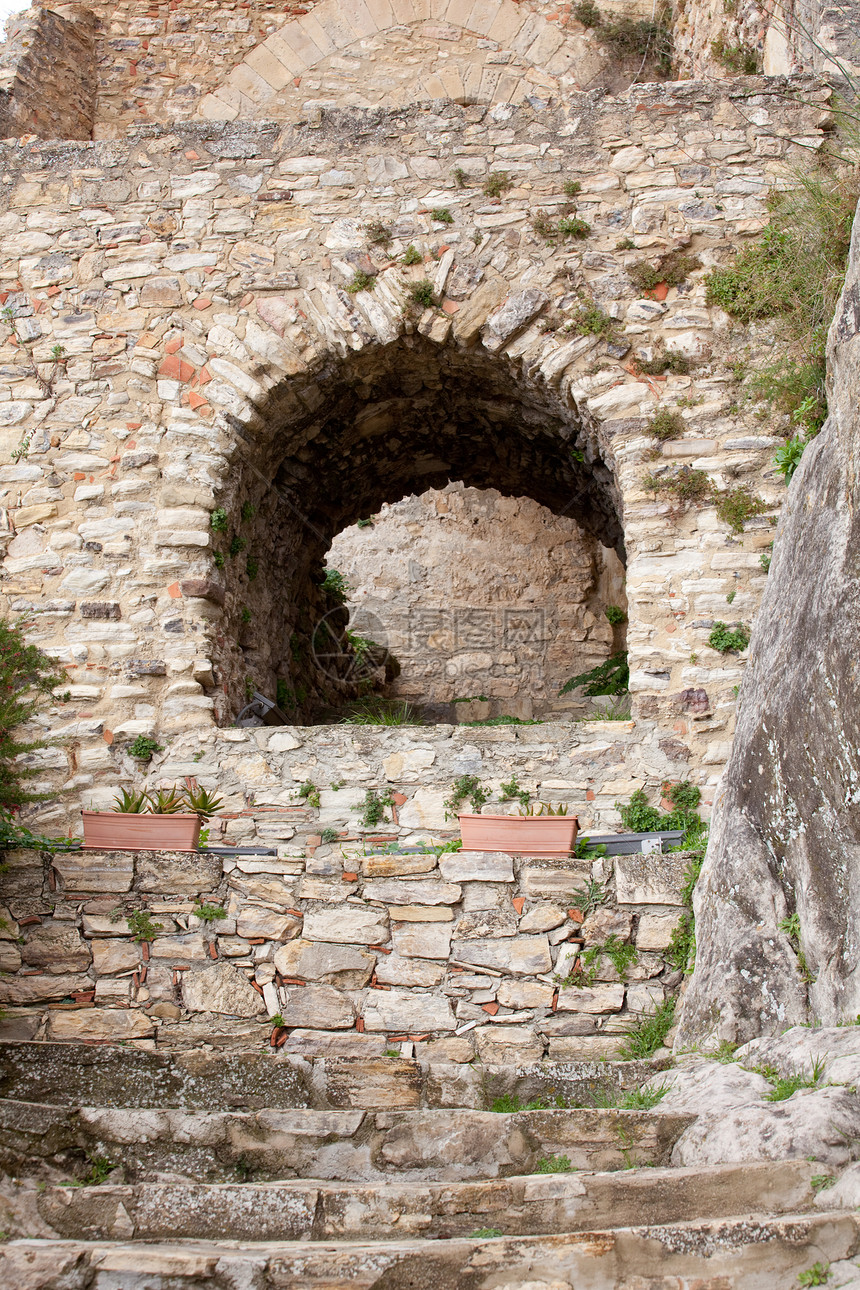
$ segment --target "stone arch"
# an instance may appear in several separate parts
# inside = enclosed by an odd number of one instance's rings
[[[585,36],[561,31],[557,25],[507,0],[391,0],[323,0],[309,12],[289,22],[256,46],[198,106],[197,115],[214,121],[285,115],[291,96],[299,106],[308,96],[304,88],[298,96],[294,90],[305,75],[337,57],[338,103],[345,104],[343,53],[381,37],[390,40],[405,29],[410,42],[423,32],[437,54],[412,59],[414,66],[398,85],[385,76],[384,93],[386,106],[443,99],[464,103],[519,103],[534,94],[590,83],[603,66],[603,58]],[[394,65],[404,62],[402,51],[394,51]],[[373,99],[361,98],[356,105],[374,106]],[[447,46],[444,58],[437,55],[440,45]],[[492,48],[479,48],[478,42],[492,42]]]
[[[555,514],[572,516],[588,534],[626,559],[622,503],[609,441],[561,377],[572,347],[548,344],[542,365],[525,364],[504,345],[516,332],[539,336],[539,328],[526,326],[544,305],[543,293],[533,291],[502,299],[490,313],[486,297],[477,315],[440,319],[436,310],[404,315],[384,302],[385,283],[379,279],[376,289],[353,298],[334,288],[325,289],[329,322],[352,325],[352,334],[331,335],[310,369],[284,376],[285,352],[281,350],[279,380],[271,364],[258,366],[244,392],[250,401],[230,400],[227,390],[211,392],[236,446],[231,460],[225,460],[216,503],[229,518],[216,546],[225,557],[210,593],[219,603],[214,643],[221,720],[230,720],[244,701],[246,682],[271,695],[280,689],[287,716],[305,720],[321,705],[354,693],[333,671],[321,675],[313,658],[314,628],[336,604],[319,589],[326,552],[337,533],[386,502],[455,480],[511,496],[529,496]],[[225,377],[224,361],[209,363]]]

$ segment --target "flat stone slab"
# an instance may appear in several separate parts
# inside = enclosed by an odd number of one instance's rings
[[[681,892],[686,880],[685,873],[690,863],[690,855],[685,852],[673,852],[665,854],[633,854],[614,857],[617,891],[618,904],[648,904],[681,906],[682,902]]]

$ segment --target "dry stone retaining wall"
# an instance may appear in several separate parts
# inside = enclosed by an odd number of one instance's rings
[[[758,556],[772,538],[767,516],[736,537],[709,506],[684,512],[641,487],[646,469],[700,468],[722,487],[743,480],[777,509],[783,494],[771,466],[777,428],[735,408],[731,371],[740,344],[759,342],[704,302],[703,273],[764,222],[764,195],[800,142],[817,147],[828,93],[813,83],[750,80],[724,96],[710,86],[639,87],[620,100],[576,94],[556,110],[443,106],[437,112],[329,113],[301,127],[207,125],[145,130],[121,143],[4,145],[5,204],[0,284],[13,320],[0,343],[2,448],[24,454],[0,469],[6,552],[2,587],[8,614],[28,616],[32,638],[58,655],[70,673],[71,703],[48,714],[44,730],[63,741],[47,782],[114,784],[119,764],[108,748],[154,729],[168,735],[233,717],[250,682],[272,693],[279,678],[299,691],[313,673],[300,650],[324,553],[338,529],[390,499],[455,477],[574,513],[583,526],[626,553],[633,691],[639,716],[660,717],[691,767],[720,767],[728,750],[739,660],[711,652],[705,643],[713,618],[752,619],[764,580]],[[681,244],[703,265],[661,301],[639,295],[626,270]],[[548,242],[529,227],[536,211],[557,219],[572,175],[583,185],[576,205],[592,231],[583,243]],[[630,360],[662,341],[701,363],[688,376],[642,379]],[[683,397],[685,432],[648,465],[647,418]],[[583,297],[588,294],[618,322],[618,345],[564,329]],[[414,312],[407,289],[429,275],[443,307]],[[480,181],[503,169],[514,183],[499,199],[486,199]],[[364,224],[387,220],[394,240],[384,250],[369,243]],[[212,533],[208,515],[219,504],[227,509],[232,536]],[[345,292],[357,269],[376,275],[376,291]],[[426,258],[409,270],[398,259],[410,244]],[[459,189],[450,174],[459,164],[477,181]],[[246,548],[237,560],[223,551],[234,538]],[[244,502],[258,510],[243,528]],[[433,221],[436,204],[453,222]]]
[[[375,854],[371,846],[346,848],[343,860],[309,849],[306,855],[220,857],[162,852],[77,852],[40,858],[32,852],[11,853],[9,871],[0,879],[5,921],[0,937],[0,998],[11,1010],[0,1031],[7,1038],[157,1041],[160,1046],[210,1041],[254,1044],[268,1036],[267,1018],[281,1014],[285,1052],[320,1056],[381,1055],[388,1045],[420,1043],[427,1056],[449,1061],[528,1062],[545,1056],[582,1061],[612,1054],[630,1021],[654,1008],[679,979],[662,957],[678,917],[685,858],[680,854],[581,861],[526,860],[490,853]],[[636,947],[635,961],[619,975],[607,956],[600,957],[589,985],[564,984],[585,949],[610,940]],[[576,908],[587,880],[597,880],[608,901],[590,912]],[[149,915],[152,939],[136,944],[126,917],[136,911]],[[227,917],[207,923],[192,912],[202,904],[222,907]]]

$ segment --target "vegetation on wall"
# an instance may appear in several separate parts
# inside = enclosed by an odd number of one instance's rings
[[[584,697],[594,697],[627,694],[629,686],[629,668],[627,650],[615,654],[601,664],[585,672],[576,675],[568,679],[558,692],[560,697],[582,686]]]
[[[812,172],[795,172],[791,189],[773,192],[768,199],[769,223],[758,238],[739,252],[733,264],[712,270],[706,280],[707,299],[743,323],[774,319],[782,353],[779,359],[752,372],[746,379],[752,397],[766,401],[788,420],[785,449],[780,449],[775,464],[788,483],[806,445],[822,426],[827,415],[825,353],[826,334],[843,284],[860,181],[857,169],[831,159]]]
[[[617,19],[606,19],[592,0],[582,0],[573,7],[573,16],[586,27],[592,30],[597,39],[607,46],[617,58],[624,60],[638,59],[659,78],[667,79],[671,76],[674,47],[671,25],[671,10],[665,5],[656,6],[652,18],[621,17]]]

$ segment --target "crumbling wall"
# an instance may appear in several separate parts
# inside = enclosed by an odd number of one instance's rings
[[[64,5],[54,9],[35,7],[10,19],[6,31],[6,42],[0,48],[0,138],[34,136],[44,139],[88,139],[92,137],[96,94],[96,23],[93,13],[84,5]]]

